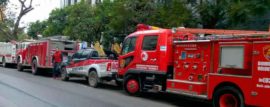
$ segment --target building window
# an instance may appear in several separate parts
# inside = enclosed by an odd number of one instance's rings
[[[71,0],[68,0],[68,6],[71,5]]]

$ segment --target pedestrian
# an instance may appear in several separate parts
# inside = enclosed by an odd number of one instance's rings
[[[53,78],[55,79],[59,78],[60,75],[61,63],[63,59],[62,58],[62,53],[59,49],[58,46],[55,51],[55,52],[52,57],[53,59],[52,58],[53,68]]]

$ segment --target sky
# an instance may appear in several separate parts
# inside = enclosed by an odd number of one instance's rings
[[[20,26],[20,27],[25,26],[27,26],[30,22],[34,22],[38,20],[42,21],[43,20],[47,19],[49,17],[49,13],[54,9],[56,8],[60,8],[60,0],[33,0],[32,6],[34,7],[34,10],[31,11],[24,16],[21,21]],[[15,12],[16,16],[17,16],[20,10],[20,4],[18,0],[9,0],[8,8],[8,12],[9,11]],[[29,2],[31,0],[27,0],[29,4]]]

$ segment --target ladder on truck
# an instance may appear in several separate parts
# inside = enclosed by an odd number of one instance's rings
[[[213,29],[207,29],[189,28],[176,28],[174,32],[179,32],[183,33],[196,34],[195,36],[199,38],[195,39],[196,40],[200,40],[204,39],[207,40],[224,39],[242,38],[270,38],[270,28],[269,31],[261,31],[243,30],[231,30]],[[197,36],[205,36],[201,38],[200,38]],[[208,39],[207,36],[210,36]]]

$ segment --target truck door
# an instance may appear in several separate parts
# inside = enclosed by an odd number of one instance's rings
[[[136,60],[138,59],[134,59],[138,57],[138,53],[137,55],[136,51],[139,43],[136,41],[140,41],[136,39],[138,39],[138,37],[133,36],[135,37],[132,37],[126,38],[123,44],[122,53],[121,51],[121,56],[119,56],[119,62],[120,66],[119,71],[119,75],[124,75],[127,70],[131,68],[135,68]]]
[[[137,70],[138,69],[149,70],[154,70],[152,71],[158,70],[158,64],[157,66],[158,62],[159,58],[158,59],[159,51],[157,48],[158,36],[156,35],[144,35],[143,37],[142,44],[140,48],[139,55],[140,53],[139,64],[136,65]]]
[[[77,74],[78,72],[77,71],[80,61],[81,63],[80,59],[81,55],[83,52],[83,50],[80,50],[76,52],[72,57],[72,59],[69,65],[68,64],[68,69],[69,67],[71,71],[69,72]]]
[[[253,51],[253,62],[252,80],[253,78],[252,90],[251,94],[254,99],[259,100],[261,101],[255,103],[262,103],[257,105],[263,106],[262,105],[266,106],[266,105],[270,106],[269,100],[266,99],[270,96],[270,46],[269,41],[265,42],[261,41],[258,42],[254,42]]]
[[[89,63],[88,62],[89,57],[90,59],[89,54],[90,56],[92,51],[90,50],[84,50],[80,57],[80,60],[77,64],[78,69],[77,70],[78,74],[87,74],[88,70],[89,70],[88,67]]]

